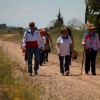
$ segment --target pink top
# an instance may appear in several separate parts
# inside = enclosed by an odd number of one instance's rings
[[[94,37],[90,37],[89,35],[89,37],[85,36],[83,38],[82,44],[86,44],[86,49],[91,48],[93,48],[96,52],[96,50],[100,49],[100,43],[99,38],[97,34],[96,33]]]

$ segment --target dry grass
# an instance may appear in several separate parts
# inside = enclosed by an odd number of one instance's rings
[[[29,79],[28,76],[27,77],[25,73],[26,71],[19,66],[18,63],[13,61],[7,57],[8,55],[3,52],[1,48],[0,49],[0,100],[41,100],[41,98],[44,93],[44,91],[45,91],[43,87],[39,85],[34,81]]]

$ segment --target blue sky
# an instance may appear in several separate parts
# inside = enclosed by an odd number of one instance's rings
[[[83,23],[84,23],[85,15],[85,5],[84,1],[86,0],[0,0],[0,24],[6,23],[5,24],[8,26],[14,26],[21,27],[25,28],[29,26],[28,25],[30,21],[34,21],[37,27],[38,28],[42,28],[47,27],[52,20],[56,20],[57,18],[57,16],[60,8],[60,11],[64,21],[64,24],[67,25],[67,22],[72,19],[75,18],[79,20]]]

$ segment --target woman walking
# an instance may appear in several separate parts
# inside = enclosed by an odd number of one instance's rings
[[[73,35],[70,28],[66,27],[66,28],[68,31],[68,33],[72,41],[73,46],[70,47],[70,54],[69,61],[69,65],[71,65],[71,60],[72,50],[74,50],[74,42]]]
[[[72,40],[71,39],[68,35],[68,30],[65,28],[64,27],[61,31],[61,35],[57,40],[56,48],[57,50],[60,63],[60,71],[63,76],[65,72],[66,77],[69,73],[69,69],[70,71],[69,67],[69,63],[70,51],[70,45],[72,44]],[[65,63],[63,63],[64,61],[65,58]]]
[[[85,53],[85,72],[88,76],[89,75],[90,67],[90,63],[91,65],[91,69],[92,75],[96,75],[96,70],[95,66],[96,62],[96,58],[98,50],[100,50],[100,43],[98,35],[96,34],[94,30],[95,28],[93,24],[90,24],[85,27],[88,29],[88,32],[84,35],[82,43],[84,47]]]

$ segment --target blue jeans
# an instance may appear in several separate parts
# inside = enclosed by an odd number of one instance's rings
[[[27,51],[28,65],[28,72],[31,73],[32,73],[32,63],[33,53],[35,55],[34,60],[35,64],[34,65],[34,69],[35,71],[39,69],[39,48],[37,47],[33,47],[35,48],[28,48],[26,49]]]
[[[27,52],[25,52],[25,57],[24,59],[26,62],[27,58]]]
[[[65,56],[59,56],[60,66],[60,72],[63,73],[65,72],[63,71],[69,71],[69,57],[71,56],[67,55]],[[64,61],[64,57],[65,59],[65,64]]]
[[[45,52],[43,50],[40,54],[40,65],[42,65],[42,64],[45,59]]]

